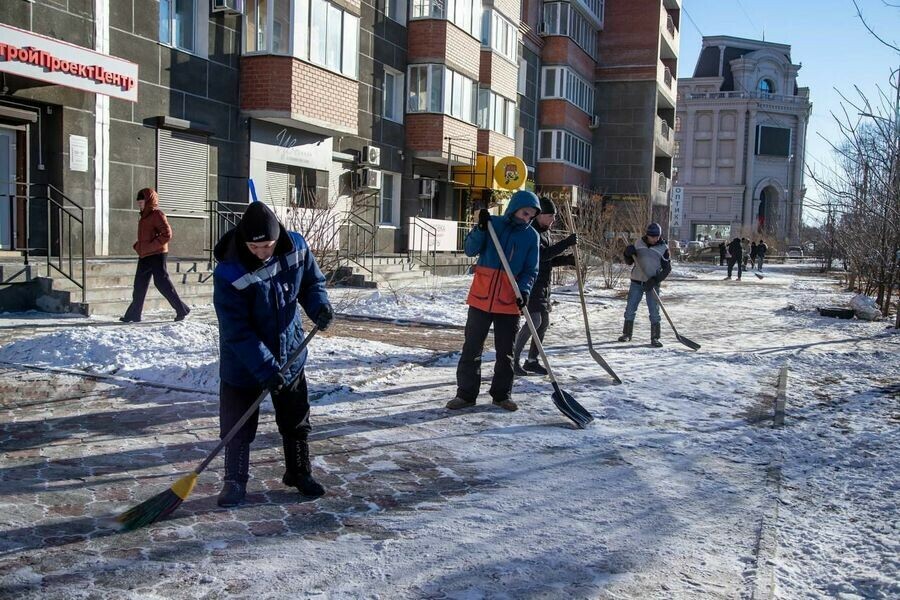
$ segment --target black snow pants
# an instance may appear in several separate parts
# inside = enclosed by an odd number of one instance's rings
[[[489,393],[494,401],[502,401],[510,398],[514,378],[513,363],[513,347],[519,324],[519,315],[489,313],[470,306],[465,329],[465,340],[457,370],[457,396],[469,401],[475,401],[480,391],[482,354],[484,350],[484,344],[492,323],[494,327],[494,340],[496,359],[492,381]]]
[[[738,256],[733,256],[728,259],[727,269],[727,273],[728,277],[732,276],[733,269],[736,264],[738,269],[737,277],[741,278],[743,270],[743,255],[736,255]]]
[[[167,272],[166,263],[167,253],[161,253],[139,258],[133,284],[133,298],[123,318],[127,321],[140,321],[144,303],[151,278],[159,291],[166,299],[179,316],[188,313],[189,309],[180,298]]]
[[[272,398],[278,429],[281,435],[306,440],[310,431],[308,389],[304,371],[296,379],[277,393],[273,394]],[[263,386],[247,387],[236,387],[221,381],[220,386],[220,439],[225,437],[263,390]],[[235,442],[252,443],[257,432],[259,412],[258,408],[242,427],[234,438]]]

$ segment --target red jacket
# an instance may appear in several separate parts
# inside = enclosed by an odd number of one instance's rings
[[[172,238],[172,230],[165,215],[158,207],[158,195],[156,191],[150,188],[146,188],[141,191],[145,199],[145,204],[139,220],[137,240],[133,246],[140,258],[168,252],[168,243]]]

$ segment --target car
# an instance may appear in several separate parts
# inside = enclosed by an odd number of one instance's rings
[[[804,252],[802,247],[798,245],[788,246],[785,255],[790,258],[804,258]]]
[[[688,242],[686,250],[690,253],[694,253],[698,252],[704,248],[705,246],[704,242],[695,240]]]

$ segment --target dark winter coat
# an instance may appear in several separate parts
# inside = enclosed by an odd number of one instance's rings
[[[172,230],[165,215],[158,207],[158,195],[156,191],[150,188],[146,188],[140,191],[145,199],[144,207],[140,214],[137,238],[133,248],[140,258],[157,254],[168,253],[168,243],[172,238]]]
[[[282,226],[273,256],[257,268],[248,267],[252,262],[248,258],[244,241],[235,228],[227,232],[216,245],[214,252],[218,262],[214,272],[214,304],[219,323],[220,351],[220,378],[227,384],[240,387],[253,387],[267,382],[283,365],[304,337],[298,303],[313,320],[323,305],[328,304],[325,280],[305,240],[299,233],[288,232]],[[287,382],[293,381],[304,368],[306,357],[305,350],[285,375]]]
[[[484,231],[475,226],[466,237],[464,248],[467,256],[479,256],[474,269],[475,276],[467,298],[467,304],[484,312],[504,314],[519,314],[516,297],[488,231]],[[541,208],[536,198],[531,204],[524,200],[512,199],[503,216],[491,215],[491,222],[521,292],[525,294],[530,293],[538,268],[539,236],[529,223],[524,223],[513,216],[517,210],[527,207]]]
[[[750,258],[752,259],[756,258],[756,257],[758,253],[758,247],[756,243],[752,241],[750,249]]]
[[[727,250],[726,246],[724,242],[722,242],[718,246],[720,258],[725,258],[726,256]]]
[[[634,265],[636,257],[639,268],[632,268],[631,281],[642,283],[655,276],[657,282],[661,282],[671,273],[671,261],[667,241],[661,238],[654,244],[649,245],[646,235],[632,245],[635,251],[634,257],[625,255],[624,259],[627,265]]]
[[[743,252],[741,241],[738,237],[733,240],[728,244],[727,248],[729,253],[732,258],[737,259],[742,258]]]
[[[766,244],[764,242],[757,245],[757,256],[760,257],[764,257],[767,252],[768,248]]]
[[[539,262],[538,273],[529,298],[528,308],[530,312],[551,311],[550,295],[551,296],[550,284],[552,269],[559,266],[574,266],[574,256],[570,254],[563,256],[559,256],[570,246],[563,241],[551,244],[549,230],[538,229],[540,241]]]

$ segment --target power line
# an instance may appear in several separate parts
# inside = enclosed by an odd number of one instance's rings
[[[699,27],[695,21],[691,16],[684,6],[682,6],[682,11],[700,35],[702,39],[704,37],[702,32]]]
[[[748,21],[751,25],[751,27],[754,32],[760,30],[744,6],[741,0],[736,0],[737,3],[746,17]]]

